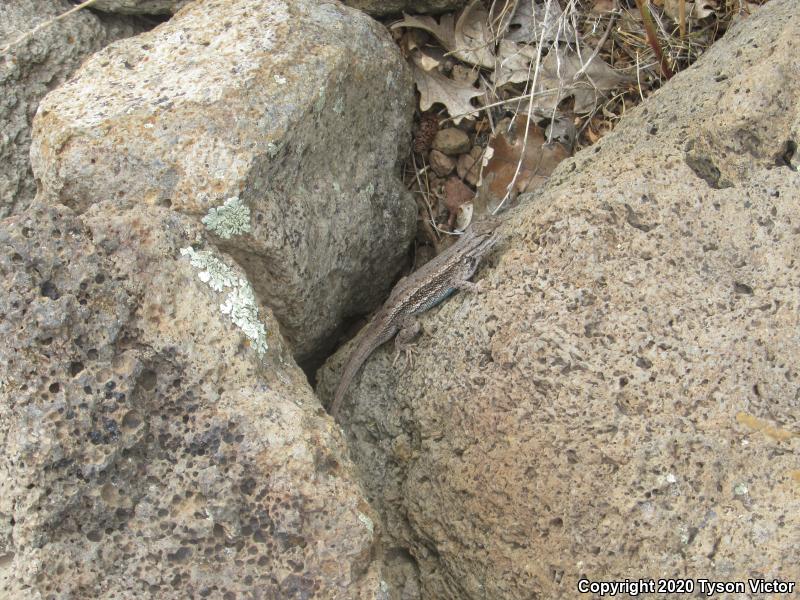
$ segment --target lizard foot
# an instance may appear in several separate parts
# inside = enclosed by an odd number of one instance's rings
[[[395,338],[395,356],[392,364],[395,365],[402,354],[405,355],[407,368],[413,367],[413,355],[416,350],[413,344],[413,340],[418,336],[421,330],[421,325],[415,318],[408,318],[398,332]]]
[[[486,291],[486,287],[485,280],[482,280],[476,283],[468,281],[461,281],[456,284],[456,286],[459,290],[463,290],[471,293],[480,294],[484,293]]]

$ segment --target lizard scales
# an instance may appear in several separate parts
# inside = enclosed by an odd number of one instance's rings
[[[474,274],[481,260],[497,242],[495,231],[496,222],[492,220],[475,224],[453,245],[424,265],[417,271],[399,281],[386,301],[360,335],[360,339],[345,365],[329,411],[336,418],[345,394],[352,380],[372,352],[395,335],[404,327],[409,326],[413,317],[437,305],[458,289],[474,289],[475,285],[467,281]]]

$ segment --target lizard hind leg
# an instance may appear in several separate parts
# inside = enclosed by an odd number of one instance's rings
[[[394,367],[401,355],[405,355],[406,363],[406,367],[413,367],[413,354],[415,350],[413,342],[417,338],[421,331],[421,326],[419,322],[416,318],[410,316],[405,318],[395,338],[395,356],[392,363]]]

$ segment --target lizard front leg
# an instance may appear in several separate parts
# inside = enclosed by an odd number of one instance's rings
[[[453,286],[456,289],[478,294],[483,293],[485,290],[484,280],[479,281],[478,283],[474,283],[470,281],[466,280],[462,280],[454,283]]]

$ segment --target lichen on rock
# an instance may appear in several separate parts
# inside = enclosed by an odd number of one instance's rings
[[[236,272],[210,250],[196,250],[190,246],[180,250],[181,256],[188,256],[192,266],[199,269],[198,278],[216,292],[222,292],[227,288],[231,288],[224,303],[219,306],[222,313],[229,316],[231,320],[251,341],[255,350],[260,356],[264,354],[268,348],[266,340],[266,330],[258,315],[258,307],[252,287],[247,279]]]
[[[111,201],[81,215],[61,205],[35,204],[25,213],[0,220],[0,268],[4,292],[0,297],[0,431],[3,453],[0,470],[0,598],[93,598],[182,600],[186,598],[312,598],[381,600],[378,536],[365,529],[360,512],[377,522],[353,473],[342,437],[319,406],[302,371],[293,362],[270,309],[252,302],[251,289],[233,260],[208,244],[200,222],[161,206],[139,206],[130,211],[116,211]],[[255,338],[268,329],[270,368],[258,368],[254,352],[242,351],[244,338],[228,319],[243,327],[258,322]],[[219,298],[207,288],[213,284],[225,291]],[[228,294],[229,314],[219,311]],[[195,248],[180,251],[191,239]]]
[[[237,196],[232,196],[225,201],[221,206],[211,208],[201,222],[212,232],[224,239],[229,239],[234,236],[251,232],[250,221],[250,208]]]
[[[361,313],[378,306],[405,264],[416,221],[416,205],[402,183],[400,167],[409,142],[414,100],[411,72],[387,29],[367,16],[337,3],[308,0],[230,0],[187,3],[174,17],[136,38],[109,46],[84,62],[74,77],[47,95],[35,120],[30,159],[44,201],[65,204],[80,213],[112,197],[120,210],[129,210],[142,204],[163,206],[201,221],[217,238],[217,246],[243,268],[260,302],[274,311],[294,356],[303,362],[326,353],[356,305]],[[167,0],[115,0],[101,3],[106,8],[114,6],[175,5]]]

